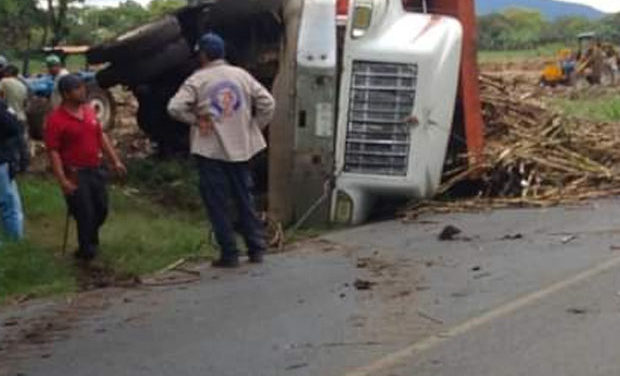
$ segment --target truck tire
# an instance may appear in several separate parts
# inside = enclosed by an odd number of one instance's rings
[[[97,72],[96,76],[96,80],[100,88],[107,89],[121,83],[122,79],[122,75],[118,71],[115,66],[110,66],[106,68]]]
[[[116,104],[110,92],[103,89],[94,83],[93,83],[88,86],[88,101],[95,110],[98,119],[102,126],[104,131],[112,129],[114,127],[116,114]]]
[[[173,16],[167,16],[159,20],[142,26],[119,36],[110,42],[104,43],[94,47],[86,53],[89,64],[100,64],[108,62],[113,62],[128,61],[137,56],[151,53],[162,46],[175,40],[181,36],[181,28],[177,18]]]
[[[169,98],[176,92],[176,86],[162,85],[142,85],[134,89],[134,94],[138,100],[139,104],[137,116],[138,125],[149,137],[153,141],[157,144],[157,150],[160,156],[187,155],[189,148],[189,138],[188,134],[189,130],[189,126],[171,119],[167,112],[167,106]]]
[[[143,58],[133,64],[128,64],[123,67],[123,75],[127,84],[134,84],[147,82],[156,77],[172,69],[188,62],[192,56],[192,51],[184,39],[179,39],[176,42],[169,44],[160,51],[154,54]]]
[[[102,88],[108,88],[118,84],[129,86],[136,86],[149,82],[174,68],[186,65],[191,59],[193,53],[184,39],[178,39],[176,42],[169,44],[159,52],[142,58],[132,63],[119,63],[113,64],[101,71],[97,75],[97,81]]]

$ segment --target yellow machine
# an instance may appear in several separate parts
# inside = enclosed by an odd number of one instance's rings
[[[566,64],[574,61],[573,51],[569,49],[563,49],[558,52],[558,57],[557,61],[547,64],[544,69],[541,76],[541,83],[552,86],[559,84],[567,84],[571,82],[571,78],[566,69]]]
[[[595,33],[590,32],[581,34],[577,36],[579,46],[576,55],[571,49],[563,49],[559,51],[557,60],[546,65],[541,75],[540,83],[545,86],[568,85],[574,85],[580,79],[584,79],[591,84],[597,84],[610,85],[614,83],[618,64],[618,56],[614,47],[609,43],[604,44],[599,41]]]

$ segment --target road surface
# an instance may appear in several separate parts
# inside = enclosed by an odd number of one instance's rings
[[[216,271],[205,267],[198,283],[154,288],[98,291],[70,301],[44,302],[0,311],[0,334],[7,338],[21,332],[18,343],[5,344],[0,353],[0,374],[33,376],[88,375],[178,376],[193,375],[236,376],[312,375],[331,376],[387,376],[620,375],[620,257],[620,200],[603,200],[585,206],[429,216],[416,223],[387,222],[351,229],[302,243],[286,254],[270,256],[265,265],[232,271]],[[464,231],[453,241],[438,241],[437,236],[447,224]]]

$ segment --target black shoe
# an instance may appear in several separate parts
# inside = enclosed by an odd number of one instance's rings
[[[224,259],[220,258],[212,263],[212,267],[217,268],[236,268],[240,266],[240,263],[238,258],[228,259]]]
[[[93,260],[96,256],[95,252],[91,253],[86,253],[79,250],[76,250],[73,255],[76,260],[84,262],[89,262]]]
[[[249,254],[249,262],[253,264],[259,264],[263,263],[264,259],[263,256],[263,252],[259,252],[257,253],[253,253]]]

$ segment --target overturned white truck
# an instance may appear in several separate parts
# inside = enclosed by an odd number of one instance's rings
[[[167,102],[179,85],[197,67],[192,47],[202,32],[217,31],[227,40],[230,61],[245,67],[273,90],[278,101],[277,115],[269,130],[269,161],[258,168],[269,209],[279,219],[287,222],[303,220],[323,221],[329,219],[353,225],[365,221],[382,199],[426,197],[434,194],[440,182],[452,133],[458,132],[465,138],[464,126],[453,128],[453,116],[456,108],[463,36],[462,24],[455,18],[428,13],[429,5],[426,1],[412,1],[407,11],[401,0],[265,0],[221,0],[217,1],[199,1],[155,23],[144,26],[91,50],[89,57],[90,63],[107,63],[108,67],[98,74],[99,84],[104,87],[120,84],[127,86],[135,93],[140,103],[138,118],[141,127],[157,142],[164,152],[185,151],[187,147],[187,128],[171,120],[165,112]],[[467,144],[450,144],[455,153],[466,151]]]

